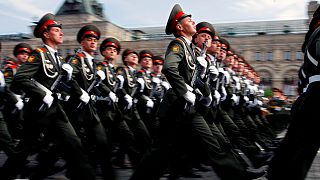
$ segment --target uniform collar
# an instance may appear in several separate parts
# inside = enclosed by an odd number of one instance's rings
[[[190,40],[183,36],[181,36],[186,42],[190,47],[191,41]]]
[[[53,56],[54,58],[54,54],[57,53],[57,50],[56,50],[49,46],[45,44],[44,45],[49,51]]]
[[[88,53],[84,51],[83,52],[88,61],[92,68],[93,64],[93,59],[95,58]]]

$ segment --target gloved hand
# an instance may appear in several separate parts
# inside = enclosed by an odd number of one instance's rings
[[[224,86],[222,86],[221,89],[221,101],[224,101],[226,99],[227,95],[227,94],[226,90]]]
[[[114,92],[110,91],[108,95],[112,102],[117,102],[118,100],[118,98]]]
[[[239,103],[240,98],[234,94],[233,93],[231,98],[237,106]]]
[[[5,81],[3,73],[0,71],[0,87],[5,87]]]
[[[169,83],[165,81],[163,81],[162,80],[161,85],[167,90],[171,88]]]
[[[67,80],[70,81],[72,77],[72,75],[73,69],[70,64],[64,63],[63,65],[62,63],[61,69],[65,71],[67,74]]]
[[[205,74],[208,64],[207,59],[206,61],[205,57],[201,56],[196,58],[198,59],[197,60],[201,67],[200,70],[200,77],[203,78],[204,78]]]
[[[133,99],[130,95],[126,94],[124,97],[124,98],[126,101],[128,105],[127,104],[127,109],[131,109],[131,108],[133,104]]]
[[[144,88],[144,80],[141,78],[137,78],[137,82],[139,83],[140,87],[140,92],[143,92]]]
[[[23,100],[21,99],[19,99],[17,103],[16,102],[15,106],[18,110],[22,110],[24,106]]]
[[[214,92],[213,98],[214,97],[218,105],[220,103],[220,99],[221,97],[220,93],[216,90]]]
[[[43,102],[48,106],[46,107],[50,108],[52,104],[54,99],[52,95],[50,94],[46,94],[44,98],[43,97]]]
[[[148,99],[146,105],[148,108],[153,108],[154,104],[154,102],[150,99]]]
[[[80,100],[85,104],[87,104],[89,102],[90,98],[89,94],[85,91],[81,89],[82,93],[81,97],[80,95]]]
[[[249,101],[249,98],[247,96],[243,96],[245,97],[243,98],[246,103],[250,102]]]
[[[205,97],[201,97],[200,101],[206,106],[208,107],[208,105],[209,107],[212,101],[212,96],[210,93],[209,96]]]
[[[189,91],[187,91],[187,93],[183,95],[183,96],[187,102],[191,103],[193,106],[195,104],[196,96],[195,94]]]
[[[99,70],[95,73],[100,77],[101,81],[103,81],[106,77],[106,76],[104,72],[105,71]]]
[[[210,66],[208,69],[209,78],[213,81],[215,81],[217,78],[219,74],[218,69],[214,66]]]
[[[123,87],[124,81],[124,77],[122,75],[118,75],[116,76],[119,82],[118,89],[122,89]]]

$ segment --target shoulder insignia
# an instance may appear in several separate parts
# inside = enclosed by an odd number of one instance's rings
[[[82,53],[80,52],[76,54],[80,57],[84,57],[86,56]]]
[[[29,56],[27,60],[30,64],[31,63],[34,62],[35,58],[35,56]]]
[[[78,62],[78,60],[76,59],[72,59],[71,64],[77,64]]]
[[[178,53],[180,51],[180,47],[177,45],[173,45],[171,49],[174,53]]]
[[[102,70],[102,66],[100,65],[98,65],[96,69],[98,70]]]
[[[5,71],[3,75],[5,76],[3,77],[7,77],[11,74],[7,71],[6,72]]]
[[[36,48],[36,51],[40,53],[43,52],[47,51],[46,50],[45,48]]]
[[[123,74],[124,69],[122,67],[118,67],[120,68],[117,68],[116,72],[118,73],[116,74]]]

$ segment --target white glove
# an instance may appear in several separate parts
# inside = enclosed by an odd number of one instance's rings
[[[223,73],[225,78],[224,77],[225,81],[225,84],[229,84],[230,82],[230,73],[228,71],[224,71]]]
[[[155,84],[160,84],[160,79],[157,77],[152,77],[152,82],[157,83]]]
[[[109,93],[109,95],[108,95],[112,102],[117,102],[117,98],[118,99],[115,93],[111,91]]]
[[[133,99],[130,95],[126,94],[124,97],[124,98],[128,104],[127,107],[127,109],[131,109],[131,108],[133,104]]]
[[[18,110],[22,110],[24,106],[23,100],[21,99],[19,99],[17,103],[16,102],[15,106]]]
[[[211,80],[215,81],[217,78],[219,74],[218,69],[214,66],[210,66],[208,69],[209,76],[211,79]]]
[[[195,94],[189,91],[187,91],[187,93],[182,96],[185,98],[186,102],[187,101],[193,105],[195,104],[196,96]]]
[[[169,83],[165,81],[162,81],[161,84],[166,90],[170,89],[171,87]]]
[[[221,96],[219,92],[216,90],[214,91],[214,95],[213,95],[217,102],[217,104],[219,104]]]
[[[143,92],[144,88],[144,80],[141,78],[137,78],[137,82],[139,83],[141,88],[140,87],[140,92]]]
[[[154,102],[150,99],[148,99],[146,105],[148,108],[153,108],[154,104]]]
[[[210,94],[209,96],[205,97],[202,96],[200,99],[200,100],[204,105],[208,107],[211,103],[212,101],[212,95]]]
[[[204,78],[208,63],[206,59],[204,57],[200,56],[201,57],[197,57],[197,61],[198,61],[201,67],[200,76],[202,78]]]
[[[124,77],[122,75],[118,75],[116,76],[119,82],[118,89],[122,89],[123,87],[124,81]]]
[[[246,96],[244,96],[244,100],[247,104],[249,102],[249,98]]]
[[[233,93],[231,98],[237,106],[239,103],[239,97],[234,94]]]
[[[224,69],[222,68],[218,68],[218,72],[220,73],[224,73]]]
[[[0,87],[5,87],[5,81],[3,73],[0,71]]]
[[[105,73],[101,70],[98,70],[96,73],[100,78],[102,82],[106,77]]]
[[[90,98],[90,97],[87,92],[82,89],[81,88],[82,94],[80,97],[80,100],[85,104],[87,104],[89,102]]]
[[[64,65],[63,63],[61,67],[66,73],[67,71],[67,79],[68,81],[71,80],[72,76],[73,69],[70,64],[64,63]]]
[[[226,99],[227,95],[227,94],[226,90],[224,86],[222,86],[221,89],[221,101],[224,101]]]
[[[43,97],[43,102],[48,106],[46,107],[50,108],[52,104],[54,99],[52,95],[51,97],[51,94],[46,94],[44,98]]]

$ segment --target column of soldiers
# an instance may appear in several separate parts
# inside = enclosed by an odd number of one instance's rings
[[[211,166],[221,180],[245,180],[258,178],[266,174],[266,165],[272,155],[274,134],[267,121],[261,114],[260,108],[262,95],[258,89],[259,77],[241,55],[232,50],[227,40],[218,36],[210,23],[206,22],[195,23],[188,14],[184,13],[179,5],[175,5],[170,14],[165,32],[176,37],[169,45],[165,57],[156,56],[148,50],[137,52],[129,48],[124,50],[121,57],[123,65],[116,68],[115,62],[121,52],[121,45],[117,39],[110,37],[101,41],[99,49],[103,59],[95,59],[94,54],[97,50],[101,34],[99,29],[93,25],[87,25],[78,30],[77,39],[80,48],[75,50],[74,54],[64,59],[58,55],[58,46],[63,43],[62,25],[57,22],[52,14],[46,14],[39,21],[34,30],[34,37],[41,38],[44,45],[33,50],[28,44],[22,43],[15,46],[14,53],[17,60],[7,60],[0,77],[1,108],[0,115],[0,148],[9,156],[0,170],[1,179],[10,180],[25,176],[31,179],[43,179],[65,168],[68,179],[87,180],[95,179],[98,173],[105,179],[117,179],[118,175],[114,171],[115,166],[122,168],[126,167],[129,160],[134,170],[131,180],[157,180],[166,172],[170,172],[169,179],[177,179],[181,176],[202,177],[192,169],[206,170],[203,165]],[[30,170],[25,170],[28,163],[27,157],[37,154],[37,165]],[[65,163],[61,168],[55,164],[62,158]]]

